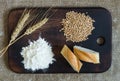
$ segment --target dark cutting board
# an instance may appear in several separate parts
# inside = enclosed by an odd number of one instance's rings
[[[76,73],[71,67],[68,63],[63,57],[60,53],[61,50],[64,44],[67,44],[70,49],[75,45],[79,45],[99,52],[100,54],[100,64],[95,64],[83,62],[83,65],[81,70],[80,73],[100,73],[105,71],[108,70],[111,65],[111,48],[112,50],[111,43],[111,33],[112,25],[111,16],[109,11],[103,8],[97,7],[90,7],[78,8],[80,7],[74,8],[71,7],[67,8],[57,8],[56,7],[57,11],[44,26],[33,33],[31,35],[25,36],[14,44],[8,49],[8,63],[10,67],[11,70],[18,73]],[[52,48],[52,49],[55,55],[56,63],[55,61],[52,65],[51,64],[47,70],[40,70],[33,72],[29,70],[24,69],[24,67],[22,63],[21,63],[23,59],[20,53],[22,49],[21,48],[28,45],[28,40],[37,40],[40,34],[42,35],[40,36],[44,38],[51,44]],[[60,22],[65,16],[66,12],[71,11],[73,11],[71,10],[78,12],[86,13],[95,20],[94,26],[95,28],[95,30],[93,30],[92,35],[89,36],[89,39],[83,42],[75,43],[69,41],[69,42],[64,41],[66,40],[63,34],[63,32],[59,32],[62,26]],[[10,40],[10,36],[16,26],[17,23],[24,9],[25,8],[20,8],[18,9],[14,9],[10,11],[8,18],[8,37]],[[104,39],[104,43],[99,45],[97,42],[97,40],[100,36],[101,37]],[[38,8],[41,9],[45,9],[43,8]],[[47,59],[46,57],[45,61]]]

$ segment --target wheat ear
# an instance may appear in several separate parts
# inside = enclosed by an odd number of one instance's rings
[[[27,13],[22,16],[18,22],[17,26],[16,27],[11,36],[11,38],[10,42],[14,41],[18,36],[21,31],[23,30],[25,22],[27,21],[30,15],[30,12]]]
[[[27,35],[31,34],[31,33],[40,28],[48,21],[48,18],[44,18],[44,19],[40,21],[36,24],[31,27],[30,27],[26,30],[24,34]]]
[[[18,37],[19,33],[23,30],[25,22],[26,22],[30,15],[30,10],[28,13],[26,9],[25,9],[22,14],[22,16],[21,16],[15,29],[11,36],[11,40],[10,40],[8,45],[1,50],[0,49],[0,53],[2,53],[0,56],[0,57],[6,52],[8,48],[14,40]]]

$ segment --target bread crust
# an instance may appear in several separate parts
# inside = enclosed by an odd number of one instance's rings
[[[99,64],[101,62],[99,61],[99,53],[89,49],[87,49],[79,46],[79,47],[74,46],[73,50],[75,55],[77,56],[80,60],[85,61],[85,62],[94,63],[94,64]],[[85,50],[79,49],[82,48],[85,49]],[[88,52],[87,50],[91,51],[91,52]],[[80,47],[80,48],[79,48]],[[85,50],[86,50],[86,51]]]
[[[80,61],[74,54],[67,46],[68,45],[64,45],[61,51],[61,53],[65,59],[66,59],[73,69],[77,72],[79,72],[82,66],[83,65]]]

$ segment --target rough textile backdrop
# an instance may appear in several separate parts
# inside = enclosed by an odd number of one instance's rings
[[[7,62],[7,55],[3,56],[5,57],[0,58],[0,81],[119,81],[120,75],[120,49],[120,18],[120,0],[0,0],[0,48],[2,48],[6,45],[5,44],[7,41],[6,37],[7,37],[5,30],[6,30],[7,22],[7,17],[10,10],[14,8],[23,7],[27,7],[25,6],[32,7],[39,7],[48,6],[71,7],[89,7],[91,6],[98,7],[98,6],[106,8],[111,12],[112,18],[113,19],[112,22],[112,46],[113,44],[112,54],[113,58],[112,59],[112,65],[110,69],[106,72],[97,74],[17,74],[9,70]]]

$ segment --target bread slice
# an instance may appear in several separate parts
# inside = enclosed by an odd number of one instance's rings
[[[100,57],[99,56],[99,52],[94,51],[86,48],[84,48],[80,46],[74,46],[73,50],[75,55],[81,60],[87,62],[88,62],[96,64],[100,63],[99,59]]]
[[[79,72],[82,66],[83,65],[80,61],[73,53],[66,45],[64,45],[61,51],[61,53],[71,66],[76,72]]]

